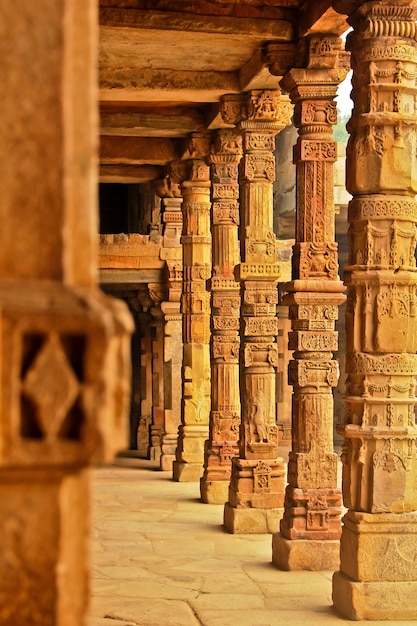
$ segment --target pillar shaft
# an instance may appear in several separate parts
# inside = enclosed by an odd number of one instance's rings
[[[183,248],[183,288],[181,302],[181,309],[183,317],[183,361],[182,376],[183,402],[176,457],[173,470],[173,476],[175,481],[199,481],[203,473],[204,445],[208,435],[210,404],[210,354],[209,350],[210,330],[210,295],[207,289],[207,282],[211,274],[210,193],[210,177],[209,168],[202,159],[194,158],[178,163],[177,175],[181,181],[183,224],[182,244]],[[195,142],[192,149],[196,149]]]
[[[183,276],[181,235],[183,219],[181,207],[182,201],[179,185],[167,177],[154,182],[157,192],[162,198],[163,214],[162,212],[163,234],[162,244],[166,266],[165,300],[160,304],[164,318],[163,373],[164,399],[163,403],[164,419],[164,425],[161,440],[161,457],[160,464],[161,470],[171,471],[175,456],[178,440],[178,429],[181,422],[181,393],[182,389],[181,376],[183,350],[182,333],[182,317],[180,309]]]
[[[162,437],[165,427],[164,396],[164,329],[165,323],[163,314],[160,308],[155,306],[151,309],[152,317],[151,327],[152,337],[152,419],[149,456],[151,460],[160,460],[161,455]]]
[[[299,58],[304,60],[305,67],[288,71],[280,85],[288,91],[295,108],[294,122],[299,134],[294,151],[294,160],[297,170],[296,240],[293,250],[293,281],[286,285],[287,294],[283,303],[288,304],[292,330],[289,336],[289,348],[294,351],[289,367],[289,380],[293,387],[292,410],[292,449],[289,456],[288,473],[284,515],[280,525],[281,536],[274,537],[273,560],[278,566],[287,569],[333,569],[338,566],[338,544],[322,547],[330,563],[326,563],[317,555],[321,547],[316,541],[338,540],[341,532],[341,491],[337,487],[337,458],[333,451],[333,403],[332,388],[338,382],[338,367],[332,356],[338,345],[335,324],[338,314],[338,306],[345,300],[344,287],[338,276],[338,260],[334,229],[333,166],[336,159],[336,143],[332,138],[332,125],[338,121],[334,99],[338,85],[347,75],[348,54],[341,51],[342,43],[338,37],[313,35],[299,42]],[[314,550],[307,544],[297,543],[286,545],[286,540],[311,540],[315,542]]]
[[[95,173],[96,117],[95,59],[98,42],[96,3],[88,0],[43,0],[36,4],[20,0],[2,5],[2,32],[0,61],[6,98],[0,104],[3,123],[0,131],[1,179],[0,314],[1,407],[0,416],[0,526],[0,623],[30,626],[83,626],[87,623],[88,575],[89,478],[88,465],[98,459],[111,459],[116,448],[125,446],[124,424],[128,406],[128,356],[130,320],[123,305],[108,298],[95,287],[96,263],[96,177]]]
[[[417,373],[415,320],[417,279],[415,257],[417,206],[414,197],[417,191],[416,122],[417,31],[416,27],[417,9],[415,1],[394,2],[336,3],[336,7],[350,12],[349,22],[355,30],[349,35],[347,46],[352,55],[354,108],[349,130],[351,134],[347,154],[347,187],[353,198],[349,206],[349,234],[350,256],[344,279],[348,286],[346,418],[340,432],[345,438],[343,454],[343,498],[349,510],[344,519],[341,543],[341,565],[333,584],[334,603],[337,610],[351,619],[415,619],[417,615],[415,596],[417,589],[417,492],[416,488],[417,472],[415,405],[415,378]]]
[[[206,445],[205,458],[205,469],[201,484],[201,494],[203,502],[223,504],[227,501],[231,470],[231,459],[239,454],[238,447],[240,416],[239,359],[240,285],[234,278],[234,271],[240,259],[238,239],[239,204],[238,164],[242,156],[241,137],[232,131],[218,131],[209,160],[211,168],[212,192],[212,255],[213,273],[211,281],[211,407],[209,437]]]
[[[232,475],[228,501],[225,508],[225,528],[231,532],[269,532],[277,523],[278,510],[283,504],[284,478],[283,460],[278,457],[278,428],[276,422],[276,395],[277,337],[278,332],[276,315],[277,293],[277,281],[280,275],[280,268],[277,258],[276,239],[272,229],[272,186],[275,175],[274,146],[275,135],[289,123],[292,110],[291,104],[277,92],[265,91],[252,91],[244,98],[238,127],[242,134],[244,154],[241,169],[241,261],[237,272],[242,292],[241,317],[240,382],[242,409],[242,420],[239,443],[240,457],[233,460]]]

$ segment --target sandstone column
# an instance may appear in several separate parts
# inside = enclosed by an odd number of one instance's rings
[[[178,438],[178,429],[181,422],[181,376],[183,348],[182,343],[182,316],[179,310],[179,302],[170,300],[161,303],[165,323],[164,342],[164,430],[161,441],[161,460],[160,464],[161,470],[172,470]],[[176,271],[182,277],[182,266]]]
[[[348,36],[347,47],[352,53],[354,111],[348,126],[351,134],[347,154],[347,187],[353,198],[349,206],[349,224],[350,256],[345,278],[348,288],[346,421],[340,432],[345,438],[343,457],[343,498],[349,510],[344,519],[341,542],[341,565],[333,580],[333,601],[338,612],[351,619],[417,619],[417,460],[416,456],[415,381],[417,372],[416,341],[416,290],[417,280],[415,254],[417,211],[415,196],[417,189],[417,116],[417,27],[417,4],[410,0],[394,2],[336,2],[336,8],[347,13],[354,32]]]
[[[240,285],[234,278],[234,271],[239,261],[238,227],[239,221],[239,204],[238,165],[242,155],[242,138],[232,130],[219,130],[216,135],[211,154],[208,160],[211,166],[212,196],[212,257],[213,271],[210,283],[211,287],[212,326],[211,347],[211,407],[209,437],[206,443],[204,475],[201,480],[201,498],[206,503],[223,504],[227,502],[231,471],[231,459],[239,454],[238,445],[240,418],[239,359]]]
[[[152,421],[152,350],[151,327],[151,315],[147,312],[152,302],[149,296],[147,289],[138,290],[138,300],[142,310],[137,314],[140,352],[139,356],[140,360],[139,367],[134,369],[139,372],[140,380],[140,410],[137,441],[137,447],[140,454],[147,458],[149,454],[150,440],[150,432]]]
[[[1,4],[2,31],[0,61],[4,94],[1,103],[0,153],[1,157],[0,336],[1,379],[0,444],[0,623],[33,626],[85,626],[88,589],[89,464],[96,459],[111,458],[115,449],[125,447],[125,420],[128,407],[128,356],[130,319],[124,306],[104,296],[96,287],[96,181],[95,169],[96,127],[95,52],[97,47],[95,2],[84,0],[43,0],[39,4],[18,0]]]
[[[275,175],[274,136],[291,121],[292,105],[276,91],[251,91],[240,101],[225,102],[224,118],[231,123],[237,123],[243,138],[243,156],[241,174],[241,262],[237,269],[237,277],[241,282],[242,295],[241,310],[241,331],[240,380],[242,411],[242,420],[239,444],[240,456],[233,459],[229,500],[225,506],[224,525],[229,532],[271,532],[276,530],[284,493],[284,461],[278,457],[278,428],[276,424],[276,396],[277,337],[278,331],[276,313],[277,295],[277,281],[280,275],[280,268],[277,258],[276,240],[273,230],[272,186]]]
[[[182,200],[179,187],[169,177],[157,181],[157,192],[162,198],[163,213],[162,214],[163,230],[162,249],[161,253],[166,263],[166,285],[167,296],[165,300],[161,302],[161,310],[164,316],[164,429],[161,440],[161,459],[160,464],[161,470],[172,470],[178,439],[178,428],[181,422],[181,375],[183,350],[182,333],[182,318],[180,307],[183,274],[182,265],[182,260],[177,260],[178,251],[182,253],[180,240],[183,220],[181,208]]]
[[[293,250],[293,280],[284,287],[288,293],[283,300],[289,307],[292,331],[289,336],[289,348],[294,351],[289,367],[289,380],[293,387],[292,412],[292,449],[289,455],[288,474],[284,515],[280,525],[280,532],[273,536],[273,561],[280,569],[335,570],[339,563],[339,540],[341,532],[341,491],[337,486],[337,457],[333,450],[333,404],[332,387],[338,383],[338,364],[331,358],[338,345],[334,322],[338,316],[338,306],[345,301],[344,286],[338,275],[337,245],[335,241],[333,188],[333,165],[336,159],[336,143],[332,138],[332,125],[337,123],[335,96],[338,85],[346,76],[350,56],[342,50],[343,43],[338,36],[316,34],[300,41],[297,57],[300,68],[290,70],[281,82],[295,106],[294,123],[300,134],[294,152],[297,175],[296,240]]]
[[[163,297],[161,285],[157,284],[148,284],[149,293],[156,306],[151,307],[150,311],[152,316],[151,327],[152,349],[152,420],[150,436],[149,459],[160,461],[161,453],[162,437],[165,427],[164,394],[164,328],[165,324],[163,312],[160,307]]]
[[[206,285],[211,273],[210,196],[210,175],[209,168],[202,159],[208,153],[208,141],[206,137],[193,136],[190,143],[189,155],[193,157],[176,164],[170,164],[173,178],[181,182],[183,221],[183,234],[181,239],[183,247],[183,290],[181,302],[181,309],[183,316],[183,356],[182,379],[183,400],[177,450],[173,468],[173,478],[177,481],[199,481],[203,473],[204,446],[208,433],[210,406],[210,355],[209,351],[210,329],[210,295]]]

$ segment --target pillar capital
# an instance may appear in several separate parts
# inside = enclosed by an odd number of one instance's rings
[[[398,29],[392,27],[394,23],[399,24],[403,22],[415,23],[417,19],[417,5],[416,0],[371,0],[367,1],[361,0],[333,0],[333,7],[337,12],[348,15],[348,23],[363,34],[367,33],[380,36],[389,36],[390,33],[402,36]],[[413,39],[416,30],[412,28],[402,34]],[[379,28],[375,29],[376,24],[379,23]],[[363,22],[366,17],[367,23]]]
[[[275,132],[275,134],[290,124],[292,113],[292,106],[288,99],[280,94],[279,90],[253,90],[239,96],[231,95],[224,96],[221,101],[221,114],[224,121],[229,124],[236,125],[242,130],[263,130],[266,132]]]

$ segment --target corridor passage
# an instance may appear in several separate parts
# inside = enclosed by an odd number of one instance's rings
[[[354,623],[337,617],[331,606],[331,572],[281,572],[271,565],[271,535],[233,535],[225,533],[222,528],[223,506],[201,504],[198,483],[173,483],[170,472],[161,472],[148,461],[126,460],[128,467],[118,466],[105,467],[94,471],[93,493],[92,564],[92,594],[89,626],[337,626]],[[396,626],[416,625],[411,621],[395,622]],[[394,623],[381,620],[378,625]],[[359,624],[371,624],[376,622],[363,621]]]

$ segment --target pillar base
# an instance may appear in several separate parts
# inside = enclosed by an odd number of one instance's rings
[[[260,509],[261,508],[233,508],[229,502],[226,502],[224,509],[224,527],[227,532],[234,534],[258,534],[277,533],[283,513],[283,508]]]
[[[175,460],[172,465],[173,473],[173,480],[177,482],[199,482],[203,474],[204,469],[202,464],[194,463],[190,463],[180,462]]]
[[[230,481],[210,481],[204,480],[204,475],[200,482],[200,486],[201,498],[202,502],[210,504],[225,504],[228,500],[229,489]]]
[[[325,571],[327,570],[334,571],[338,569],[340,564],[340,542],[337,540],[310,540],[296,539],[290,540],[283,537],[280,533],[275,533],[272,538],[272,562],[278,569],[288,571]]]
[[[153,461],[160,461],[161,453],[161,446],[150,446],[148,450],[148,458]]]
[[[416,602],[417,592],[417,581],[395,582],[356,582],[340,572],[336,572],[333,576],[333,601],[335,610],[343,617],[352,620],[417,620],[417,606]]]
[[[172,455],[168,454],[162,454],[160,458],[160,467],[161,471],[173,471],[173,464],[175,461],[175,456],[173,453]]]

